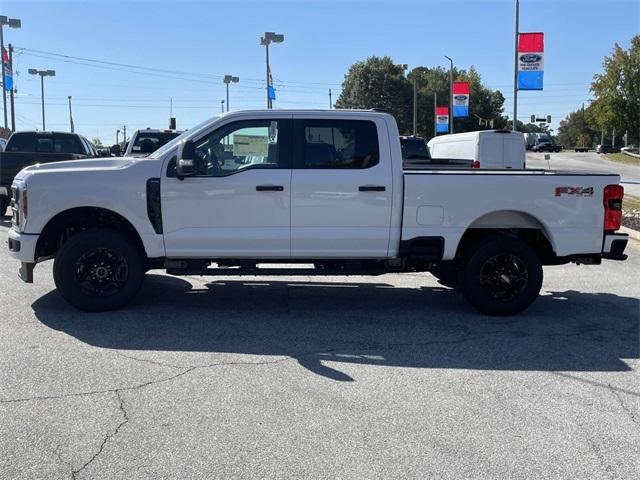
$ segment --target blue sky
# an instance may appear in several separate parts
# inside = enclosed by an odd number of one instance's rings
[[[229,73],[240,77],[240,83],[231,86],[231,109],[263,108],[266,102],[264,91],[264,47],[259,46],[259,37],[267,30],[285,34],[285,42],[271,47],[271,63],[278,96],[275,108],[328,108],[330,87],[336,100],[348,65],[372,55],[390,55],[396,62],[416,66],[447,66],[446,54],[462,69],[474,64],[488,86],[501,90],[507,99],[505,112],[512,115],[514,0],[385,1],[207,1],[27,1],[2,0],[0,14],[23,20],[21,30],[5,28],[5,42],[31,50],[17,50],[13,67],[18,70],[16,108],[18,130],[41,127],[39,78],[27,74],[28,68],[56,69],[57,77],[45,79],[47,129],[69,130],[67,95],[72,95],[75,129],[90,138],[99,137],[106,145],[115,142],[115,130],[126,124],[128,131],[144,127],[159,128],[167,126],[171,97],[179,128],[187,128],[219,112],[225,93],[222,76]],[[640,33],[640,2],[636,0],[521,0],[521,31],[543,31],[545,35],[545,88],[543,92],[520,92],[519,117],[523,121],[531,114],[552,114],[554,128],[560,119],[590,99],[589,83],[616,41],[627,48],[632,35]],[[142,74],[123,67],[99,68],[32,50],[159,69]]]

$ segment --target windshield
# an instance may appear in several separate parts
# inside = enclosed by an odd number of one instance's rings
[[[162,146],[151,154],[148,158],[158,158],[165,154],[165,153],[169,151],[191,135],[197,132],[204,127],[212,123],[220,117],[215,115],[215,117],[207,119],[188,130],[186,130],[181,134]]]
[[[414,159],[419,160],[430,160],[431,158],[429,151],[424,139],[418,138],[406,138],[401,140],[401,145],[403,161],[404,160]]]

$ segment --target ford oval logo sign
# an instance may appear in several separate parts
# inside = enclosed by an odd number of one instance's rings
[[[520,56],[520,61],[524,63],[534,63],[539,62],[542,58],[540,55],[536,54],[525,54]]]
[[[448,121],[448,117],[446,116],[439,116],[437,117],[438,121],[443,122],[444,122]]]
[[[458,101],[464,101],[468,98],[467,97],[466,95],[458,95],[454,96],[454,99]]]

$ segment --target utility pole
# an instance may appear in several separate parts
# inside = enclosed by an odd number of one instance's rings
[[[438,92],[434,91],[434,104],[433,108],[434,120],[434,137],[437,136],[437,93]]]
[[[71,102],[72,96],[68,96],[69,112],[70,125],[70,129],[71,133],[74,133],[74,125],[72,115],[72,109]]]
[[[413,136],[417,136],[417,78],[418,77],[414,76],[413,83]]]
[[[329,108],[331,109],[333,108],[332,101],[332,93],[330,88],[328,89],[329,101]]]
[[[513,96],[514,100],[513,113],[513,126],[512,130],[517,132],[517,111],[518,89],[517,85],[518,71],[518,48],[519,26],[519,0],[516,0],[515,11],[515,36],[514,59],[514,91]]]
[[[120,131],[118,128],[116,131],[116,142],[114,143],[119,144],[119,135]]]
[[[123,128],[123,145],[126,145],[127,140],[126,133],[126,125],[124,125]]]
[[[9,26],[11,28],[21,28],[21,20],[19,19],[8,18],[7,16],[0,16],[0,47],[1,73],[0,73],[2,80],[3,110],[4,114],[4,128],[8,129],[7,103],[6,98],[5,71],[4,48],[4,44],[3,29],[5,25]]]
[[[11,129],[14,133],[16,129],[15,122],[15,110],[14,95],[15,89],[13,84],[10,93],[11,117]],[[11,67],[13,71],[13,67],[12,58],[13,48],[12,44],[8,44],[8,50],[9,62]]]
[[[612,147],[615,147],[615,126],[612,130]]]
[[[605,144],[604,143],[604,127],[601,131],[601,145]]]
[[[454,133],[453,124],[453,61],[449,56],[445,56],[450,62],[450,83],[449,87],[450,91],[449,100],[449,133],[452,134]]]

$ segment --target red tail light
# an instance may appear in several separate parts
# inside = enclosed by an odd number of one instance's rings
[[[478,161],[473,161],[472,165],[472,169],[480,169],[480,162]]]
[[[604,231],[615,231],[620,229],[622,216],[622,202],[624,194],[624,188],[620,185],[607,185],[604,190],[604,196],[603,200],[604,208]]]

